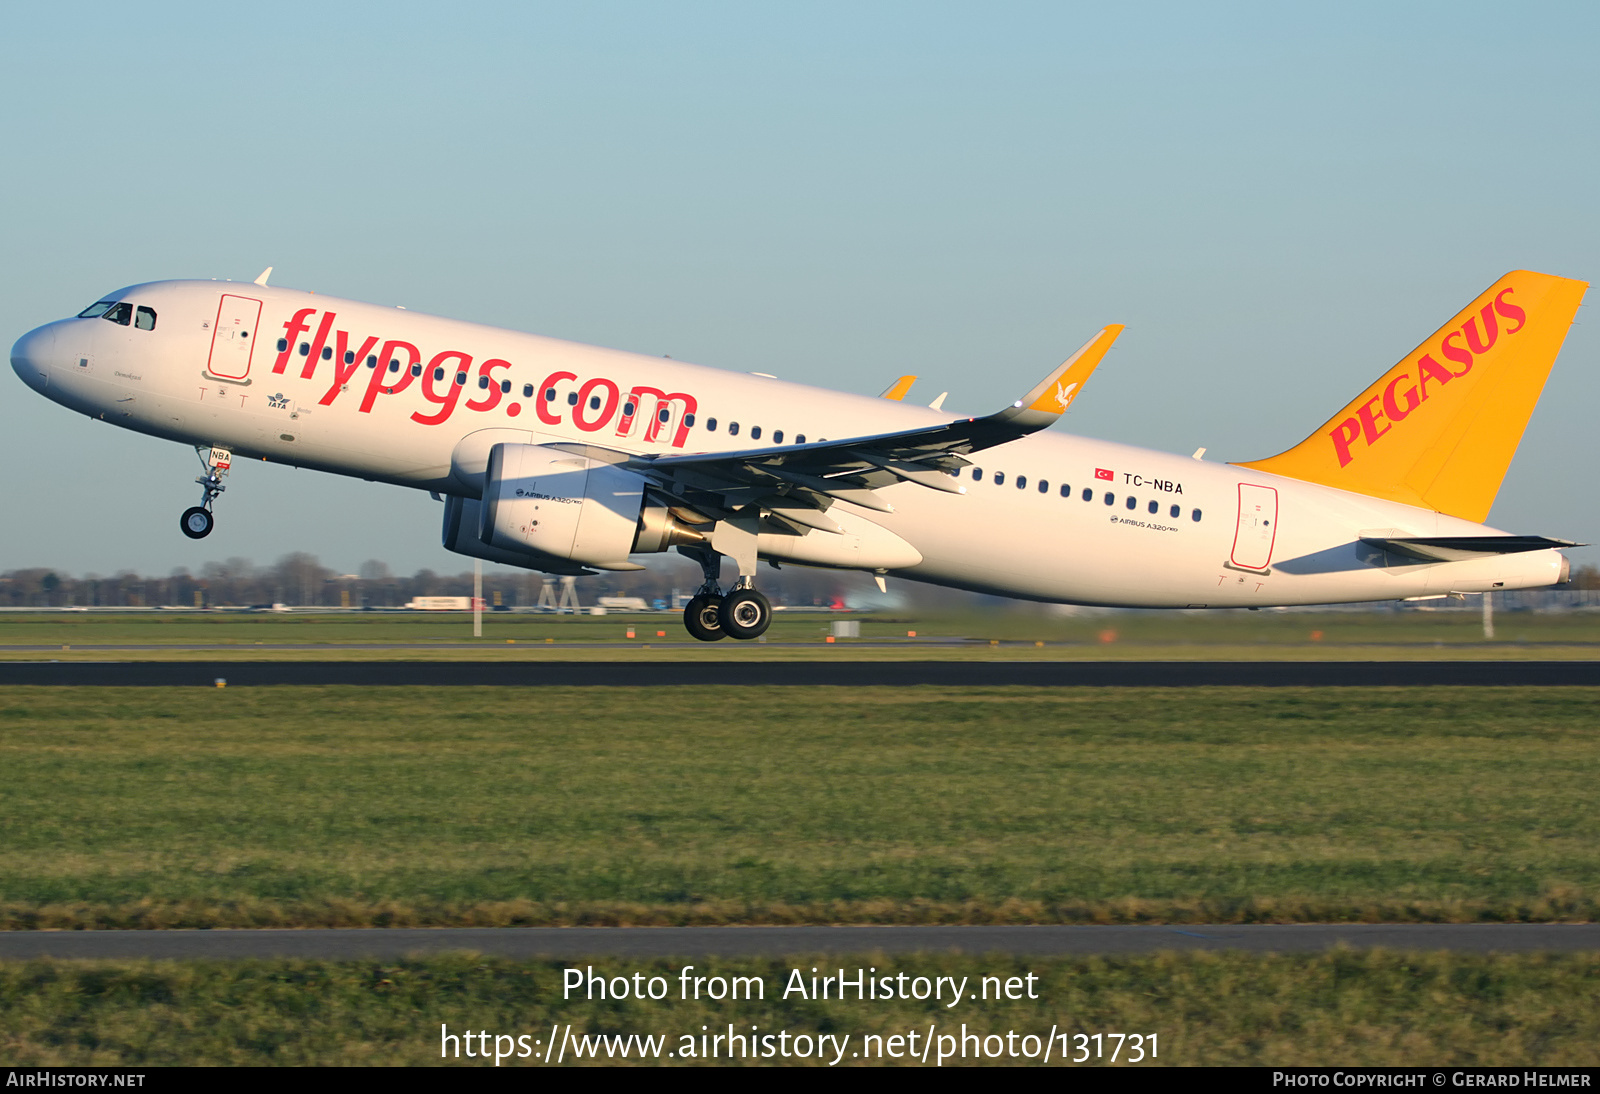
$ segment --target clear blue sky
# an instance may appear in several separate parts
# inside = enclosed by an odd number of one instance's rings
[[[1107,321],[1130,326],[1063,426],[1077,433],[1223,459],[1259,458],[1292,445],[1500,275],[1519,266],[1591,280],[1600,276],[1599,10],[1591,5],[1035,5],[850,4],[29,4],[8,10],[0,93],[5,169],[0,175],[0,341],[75,311],[120,284],[171,277],[251,277],[273,264],[275,283],[870,393],[905,371],[923,376],[912,397],[950,390],[949,408],[985,412],[1007,402]],[[414,492],[272,466],[242,465],[219,504],[218,532],[200,544],[180,537],[175,517],[198,498],[190,450],[91,423],[33,395],[7,369],[0,381],[0,452],[6,468],[0,566],[159,573],[237,554],[263,562],[306,549],[343,572],[375,557],[402,571],[469,565],[438,547],[438,506]],[[1592,478],[1600,443],[1596,329],[1585,308],[1559,361],[1490,521],[1514,531],[1600,541]]]

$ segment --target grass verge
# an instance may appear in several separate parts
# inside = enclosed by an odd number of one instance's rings
[[[0,926],[14,928],[713,923],[1432,921],[1595,919],[1600,903],[1600,823],[1592,804],[1600,767],[1593,693],[1586,689],[1067,689],[971,688],[327,689],[0,689]]]
[[[701,1034],[758,1032],[772,1038],[773,1058],[731,1062],[817,1064],[816,1037],[827,1033],[840,1064],[917,1063],[904,1054],[933,1026],[936,1050],[958,1052],[963,1031],[979,1038],[946,1064],[1042,1063],[1042,1041],[1057,1029],[1052,1062],[1084,1055],[1095,1065],[1093,1033],[1141,1033],[1162,1065],[1596,1066],[1600,1058],[1600,955],[1487,956],[1346,951],[1318,955],[1164,954],[1122,958],[884,957],[698,961],[697,975],[759,977],[764,998],[738,1001],[679,1000],[679,960],[597,966],[603,975],[660,975],[672,994],[663,1001],[561,999],[562,964],[453,956],[385,963],[309,961],[0,963],[0,1054],[10,1066],[310,1065],[401,1065],[496,1066],[493,1058],[441,1057],[442,1029],[507,1036],[503,1066],[540,1064],[553,1025],[572,1027],[563,1063],[640,1063],[638,1038],[623,1060],[587,1037],[653,1036],[662,1063],[705,1063],[682,1052],[714,1047],[725,1064],[727,1046],[700,1042]],[[813,964],[825,972],[873,968],[878,974],[966,978],[975,994],[983,977],[1035,977],[1034,999],[940,1002],[782,998],[794,968],[808,981]],[[812,1056],[776,1056],[779,1047],[804,1044]],[[891,1037],[918,1034],[891,1059]],[[517,1036],[526,1036],[527,1059],[512,1053]],[[1114,1043],[1102,1039],[1098,1051],[1109,1057]]]

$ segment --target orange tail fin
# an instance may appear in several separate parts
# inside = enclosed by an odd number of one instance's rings
[[[1486,518],[1587,287],[1585,282],[1525,271],[1508,273],[1299,445],[1279,455],[1240,466],[1429,509],[1481,523]]]

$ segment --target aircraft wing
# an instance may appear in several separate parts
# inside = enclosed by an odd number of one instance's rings
[[[892,505],[875,491],[904,481],[953,494],[966,492],[954,473],[971,462],[964,457],[1044,429],[1059,419],[1122,330],[1121,324],[1105,327],[1047,377],[1010,406],[994,414],[903,431],[796,445],[704,454],[630,457],[621,465],[648,478],[708,519],[718,520],[753,503],[800,535],[810,528],[837,532],[838,526],[822,515],[835,501],[847,501],[875,511],[892,512]]]

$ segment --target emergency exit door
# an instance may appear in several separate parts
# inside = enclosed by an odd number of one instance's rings
[[[1238,484],[1239,502],[1238,517],[1231,559],[1235,566],[1255,570],[1266,570],[1270,563],[1277,530],[1278,495],[1274,488],[1250,484]]]
[[[214,328],[207,369],[214,377],[240,382],[248,378],[262,305],[261,301],[225,293],[221,298]]]

